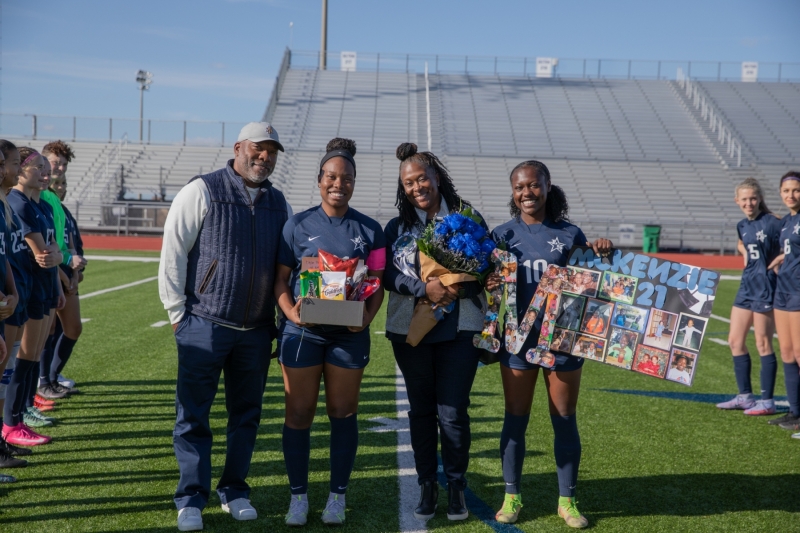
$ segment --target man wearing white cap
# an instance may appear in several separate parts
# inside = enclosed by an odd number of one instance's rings
[[[220,170],[193,178],[175,197],[166,220],[159,272],[159,293],[175,333],[178,355],[176,402],[176,422],[173,434],[174,448],[181,476],[174,498],[178,511],[178,529],[182,531],[203,530],[201,513],[210,496],[212,434],[209,423],[209,414],[223,371],[228,415],[226,463],[216,489],[223,509],[238,520],[254,520],[258,514],[249,501],[250,488],[246,481],[257,433],[275,323],[275,304],[273,286],[278,248],[282,227],[292,213],[283,195],[268,179],[275,167],[279,151],[285,151],[274,128],[265,122],[244,125],[234,146],[234,157]]]

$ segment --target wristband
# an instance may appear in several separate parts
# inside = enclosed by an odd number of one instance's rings
[[[69,266],[71,261],[72,256],[69,252],[65,252],[61,251],[63,259],[61,264],[65,266]]]

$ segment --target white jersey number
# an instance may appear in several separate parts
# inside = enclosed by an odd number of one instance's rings
[[[784,244],[784,254],[791,254],[791,246],[790,241],[789,239],[785,239]]]
[[[527,260],[522,263],[525,268],[526,276],[526,280],[528,284],[535,282],[540,282],[542,275],[547,267],[547,261],[540,259],[535,261]]]
[[[747,246],[748,250],[750,259],[754,260],[758,260],[760,257],[760,253],[757,245],[755,244],[750,244]]]

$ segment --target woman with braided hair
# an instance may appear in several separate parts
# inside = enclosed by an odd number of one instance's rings
[[[526,360],[524,353],[537,345],[543,317],[541,312],[524,344],[517,354],[508,353],[503,342],[499,355],[505,400],[505,417],[500,442],[501,461],[506,494],[504,504],[495,517],[501,523],[512,523],[516,521],[522,506],[520,489],[522,469],[525,452],[525,437],[536,383],[540,371],[544,376],[555,437],[554,448],[559,484],[558,514],[572,527],[582,528],[588,525],[586,518],[577,510],[575,492],[581,448],[576,419],[576,411],[583,359],[563,352],[554,351],[555,365],[551,368],[543,368]],[[524,313],[532,299],[547,265],[566,266],[568,254],[573,245],[591,246],[597,254],[607,254],[613,246],[608,239],[599,239],[590,245],[581,230],[569,222],[567,200],[563,190],[552,184],[549,171],[542,162],[532,160],[519,163],[510,174],[512,195],[509,205],[513,219],[492,231],[495,242],[506,241],[508,250],[516,255],[520,270],[517,277],[517,315]],[[487,278],[486,287],[490,292],[500,281],[499,276],[492,274]]]
[[[483,286],[477,281],[445,286],[437,279],[420,279],[418,253],[415,242],[427,225],[471,204],[458,195],[446,168],[432,152],[418,152],[414,143],[403,143],[397,148],[396,155],[400,162],[396,204],[400,215],[388,223],[385,229],[387,248],[385,287],[389,294],[385,335],[391,341],[396,361],[404,377],[410,404],[409,417],[411,440],[421,492],[419,503],[413,513],[416,518],[426,520],[434,516],[438,500],[437,455],[438,442],[441,437],[441,456],[449,494],[447,515],[450,520],[463,520],[469,516],[464,497],[471,439],[468,411],[469,396],[477,368],[480,350],[473,346],[473,335],[482,331],[485,302]],[[406,342],[414,308],[421,297],[444,308],[455,302],[453,310],[433,327],[415,347]]]

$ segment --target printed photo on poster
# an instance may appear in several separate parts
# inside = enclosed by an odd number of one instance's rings
[[[637,372],[664,379],[670,354],[666,351],[640,344],[637,348],[632,369]]]
[[[550,351],[546,350],[529,350],[526,355],[526,359],[528,362],[542,366],[546,368],[553,368],[555,365],[555,356]]]
[[[701,345],[707,323],[707,319],[692,315],[681,313],[678,323],[674,338],[674,345],[695,350],[699,350]]]
[[[576,267],[567,267],[567,282],[561,290],[578,295],[596,297],[600,278],[600,272]]]
[[[678,320],[678,315],[673,313],[653,308],[651,310],[644,337],[643,344],[665,350],[671,349],[673,336]]]
[[[637,283],[637,278],[607,271],[603,273],[598,294],[598,297],[628,304],[633,304]]]
[[[567,353],[570,353],[573,345],[576,333],[575,332],[559,328],[556,328],[554,334],[550,347],[551,350]]]
[[[561,299],[561,303],[558,316],[556,323],[559,327],[577,331],[580,327],[583,308],[586,298],[582,296],[577,296],[570,294],[562,293]]]
[[[648,310],[619,302],[615,307],[614,313],[612,319],[611,325],[632,330],[640,333],[644,331],[647,320]]]
[[[500,273],[501,277],[504,282],[515,282],[517,278],[513,275],[517,272],[517,261],[511,261],[509,262],[503,261],[501,265]]]
[[[668,371],[665,379],[687,385],[691,385],[696,365],[696,359],[697,355],[689,351],[677,349],[673,349]]]
[[[607,333],[614,305],[611,303],[593,299],[589,299],[587,303],[580,331],[590,334],[604,337]]]
[[[575,340],[571,354],[575,356],[581,357],[598,361],[602,361],[606,342],[605,339],[588,335],[579,334]]]
[[[608,347],[605,359],[605,363],[631,370],[635,349],[638,342],[638,335],[634,332],[612,326],[608,343]]]

